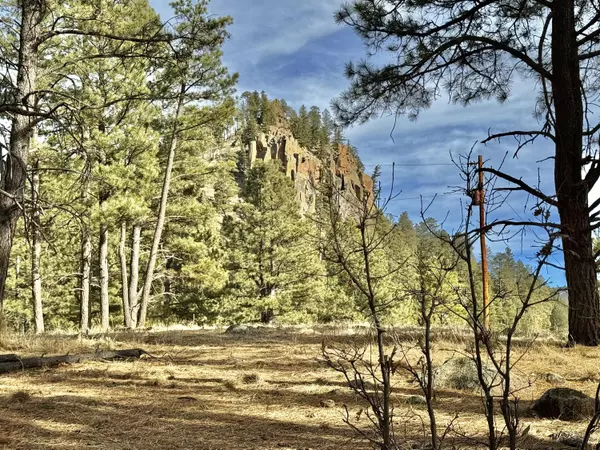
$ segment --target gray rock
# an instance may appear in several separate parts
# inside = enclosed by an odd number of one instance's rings
[[[469,391],[479,391],[480,385],[476,363],[470,357],[458,357],[449,359],[441,366],[434,370],[434,385],[436,389],[442,388],[446,388]],[[492,383],[497,374],[496,370],[489,365],[484,364],[483,371],[483,376],[487,383]]]
[[[555,373],[551,372],[544,375],[544,379],[549,383],[554,384],[563,384],[567,381],[565,379],[562,375]]]
[[[250,328],[246,325],[239,324],[235,324],[230,326],[226,329],[225,333],[230,334],[245,334],[249,332]]]
[[[426,405],[427,403],[426,399],[424,396],[418,395],[410,395],[405,398],[405,402],[408,404],[413,405]]]
[[[595,404],[594,399],[579,391],[568,388],[554,388],[547,391],[536,401],[532,407],[532,411],[542,418],[560,419],[570,421],[582,420],[590,417],[594,414]]]

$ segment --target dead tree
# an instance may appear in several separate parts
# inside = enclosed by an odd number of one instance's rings
[[[411,301],[416,301],[418,307],[419,321],[422,328],[422,332],[415,347],[421,355],[415,364],[410,357],[412,346],[408,346],[399,340],[395,340],[400,356],[400,367],[409,373],[419,387],[425,399],[427,410],[430,433],[430,445],[433,450],[441,449],[445,438],[452,427],[452,423],[448,424],[443,433],[439,435],[435,406],[435,392],[434,377],[435,369],[433,359],[432,336],[435,319],[446,313],[449,308],[448,304],[450,300],[443,290],[448,284],[447,279],[449,274],[456,269],[459,259],[456,255],[431,255],[431,249],[420,244],[413,259],[418,279],[415,287],[408,289],[406,293]]]

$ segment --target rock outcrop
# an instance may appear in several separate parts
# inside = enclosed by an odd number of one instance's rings
[[[278,161],[286,175],[294,182],[297,192],[297,197],[303,214],[315,212],[319,184],[330,174],[339,192],[343,193],[346,205],[341,206],[347,210],[350,202],[359,203],[366,199],[371,205],[373,201],[373,180],[360,169],[359,163],[346,145],[341,145],[329,161],[323,161],[312,152],[301,146],[294,137],[290,130],[280,126],[281,127],[271,127],[268,133],[260,133],[257,140],[249,143],[248,156],[251,167],[257,161]]]

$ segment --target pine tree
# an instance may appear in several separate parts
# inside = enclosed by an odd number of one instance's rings
[[[322,116],[322,122],[324,133],[329,141],[333,140],[333,135],[335,124],[333,117],[328,109],[324,109]]]
[[[242,134],[244,142],[247,143],[256,139],[258,135],[261,114],[260,113],[261,107],[257,92],[253,92],[245,91],[241,97],[241,106],[240,106],[243,125],[243,129]]]
[[[275,125],[276,121],[276,117],[274,108],[272,102],[268,98],[265,92],[263,91],[260,98],[261,122],[261,129],[263,132],[267,132],[271,126]]]
[[[222,244],[221,229],[221,216],[231,212],[230,199],[237,195],[238,191],[235,179],[236,163],[235,154],[219,152],[223,149],[227,150],[226,143],[219,141],[219,133],[204,129],[196,129],[183,136],[179,158],[174,167],[174,174],[167,214],[171,219],[166,223],[163,242],[165,264],[160,276],[163,300],[153,313],[163,320],[175,319],[205,323],[213,323],[219,316],[218,299],[223,293],[228,276],[224,263],[226,259]]]
[[[237,74],[231,76],[221,62],[221,47],[229,35],[226,29],[232,22],[231,17],[213,17],[208,14],[206,0],[194,3],[190,0],[179,0],[172,3],[177,20],[172,23],[174,40],[165,50],[170,57],[161,78],[157,84],[166,101],[167,125],[164,130],[165,140],[166,161],[160,199],[150,253],[146,268],[137,325],[141,327],[145,325],[158,254],[166,219],[169,193],[176,153],[181,141],[183,132],[220,123],[233,117],[233,87],[237,81]],[[258,97],[258,93],[253,93],[252,98]]]
[[[309,118],[307,109],[305,105],[302,105],[299,110],[297,117],[293,119],[292,124],[292,131],[294,136],[300,145],[308,148],[311,142]]]
[[[308,114],[308,125],[309,133],[308,144],[308,148],[312,150],[319,149],[321,145],[322,139],[322,125],[320,109],[316,106],[312,106]]]
[[[231,303],[228,307],[232,314],[237,314],[239,318],[269,322],[276,317],[281,318],[291,315],[315,315],[322,292],[323,267],[319,264],[318,254],[307,238],[311,232],[309,221],[300,216],[300,209],[296,199],[296,191],[289,179],[273,164],[258,164],[248,172],[241,196],[245,202],[236,207],[234,216],[228,217],[224,225],[224,234],[229,255]]]
[[[92,60],[119,61],[122,57],[134,60],[148,58],[152,52],[153,42],[167,37],[157,37],[159,26],[156,15],[145,0],[109,1],[91,5],[85,2],[64,3],[41,0],[33,2],[27,1],[13,3],[3,7],[0,34],[11,50],[3,54],[0,70],[4,71],[6,83],[2,86],[2,98],[15,100],[4,104],[0,111],[4,118],[11,121],[10,145],[12,158],[0,165],[1,188],[4,194],[0,196],[0,305],[1,309],[15,226],[20,214],[20,209],[13,206],[23,200],[26,168],[35,128],[48,124],[77,128],[77,112],[96,105],[84,105],[79,98],[66,95],[65,90],[73,87],[72,73],[80,65]],[[71,50],[72,43],[85,37],[86,42],[104,42],[104,45],[90,46],[88,53],[76,53]],[[137,21],[137,28],[121,27],[122,23],[129,19]],[[11,86],[13,77],[17,81]],[[122,20],[112,20],[115,16]],[[12,166],[8,171],[7,164]]]

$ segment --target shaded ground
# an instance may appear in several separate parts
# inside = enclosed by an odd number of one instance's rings
[[[369,449],[343,423],[343,404],[348,406],[353,421],[363,405],[345,386],[341,377],[320,362],[321,343],[324,338],[339,344],[351,338],[313,332],[271,331],[241,335],[231,335],[216,331],[170,331],[114,334],[106,338],[79,340],[71,337],[5,338],[0,342],[3,353],[15,352],[21,355],[62,354],[104,348],[143,348],[156,357],[126,362],[93,362],[0,376],[0,448],[21,449],[308,449]],[[560,373],[567,378],[566,386],[594,394],[600,366],[600,349],[581,348],[563,349],[554,344],[537,344],[519,364],[519,376],[529,387],[520,392],[523,409],[552,385],[542,377],[549,372]],[[483,438],[485,431],[481,401],[478,395],[455,391],[439,392],[437,402],[441,429],[458,413],[451,439],[458,448],[478,448],[472,438]],[[421,439],[424,432],[421,420],[425,413],[423,406],[407,405],[402,398],[419,392],[404,373],[395,375],[396,427],[398,436],[413,441]],[[532,426],[521,444],[526,449],[561,448],[550,441],[549,436],[561,430],[583,431],[585,424],[543,420],[524,415],[523,426]],[[440,362],[465,348],[461,343],[439,342],[435,344]],[[335,400],[335,407],[327,408],[320,405],[322,400]],[[13,396],[22,390],[30,396]],[[367,425],[364,418],[357,425]]]

